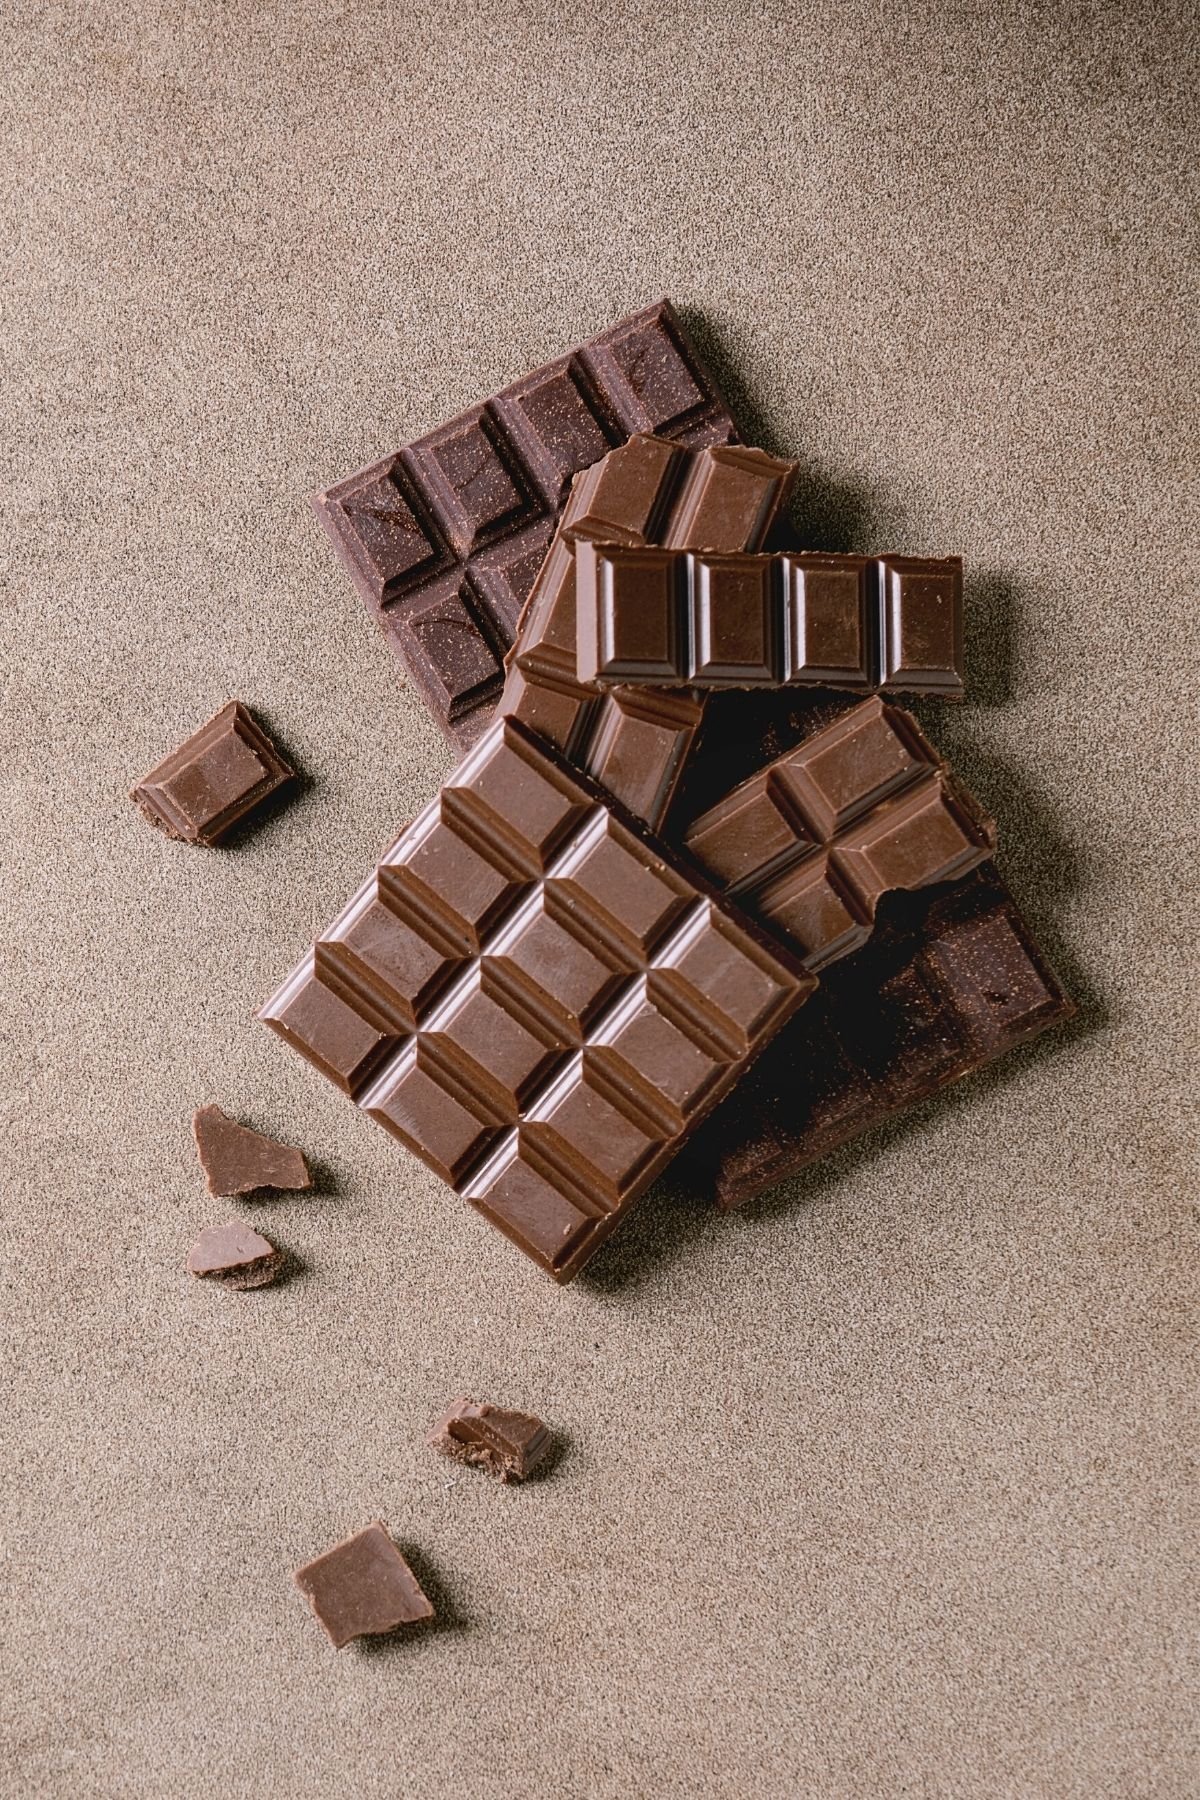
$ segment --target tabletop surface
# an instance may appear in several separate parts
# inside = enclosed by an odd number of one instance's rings
[[[17,1795],[882,1796],[1193,1797],[1195,1665],[1196,933],[1196,40],[1189,6],[659,3],[592,8],[11,2],[0,25],[4,883],[2,1261],[0,1791]],[[668,1177],[573,1287],[559,1290],[250,1017],[452,763],[330,552],[307,496],[666,292],[718,369],[747,439],[801,459],[797,520],[812,546],[965,557],[969,703],[920,716],[998,822],[1001,867],[1080,1010],[1077,1022],[726,1218]],[[169,844],[128,803],[127,787],[230,697],[250,704],[307,776],[302,793],[224,851]],[[291,1583],[291,1569],[379,1517],[411,1553],[440,1613],[426,1633],[336,1655]],[[425,1448],[431,1422],[458,1392],[543,1414],[565,1439],[549,1477],[509,1491]],[[189,1120],[208,1101],[310,1150],[319,1192],[230,1206],[203,1191]],[[276,1289],[216,1293],[183,1269],[195,1234],[237,1211],[303,1265]]]

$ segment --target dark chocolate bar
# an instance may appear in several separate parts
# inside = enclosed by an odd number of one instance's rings
[[[781,946],[723,902],[666,849],[616,816],[606,796],[514,720],[498,721],[424,812],[403,832],[373,875],[259,1015],[561,1283],[576,1275],[698,1122],[736,1081],[815,984]]]
[[[581,684],[693,685],[699,687],[805,685],[962,698],[962,566],[960,558],[868,557],[824,554],[724,555],[583,541],[576,556],[577,673]]]
[[[502,664],[573,476],[635,433],[652,432],[690,446],[733,442],[738,435],[714,380],[692,348],[669,301],[663,300],[545,366],[439,429],[315,495],[314,505],[359,592],[450,741],[467,748],[485,730],[502,685]]]
[[[869,937],[879,899],[888,891],[933,886],[962,876],[993,854],[996,832],[969,794],[956,784],[911,715],[874,697],[859,703],[735,788],[682,832],[683,847],[744,910],[797,941],[807,966],[814,971],[858,948]]]
[[[789,494],[797,465],[737,446],[691,451],[652,436],[636,436],[575,479],[553,543],[522,617],[517,643],[509,659],[501,710],[529,725],[654,829],[665,814],[703,713],[701,696],[642,688],[597,693],[576,678],[575,542],[588,535],[629,543],[698,544],[721,550],[754,549],[764,541]]]
[[[235,825],[294,779],[294,772],[244,705],[235,700],[226,705],[133,788],[129,794],[148,821],[172,839],[212,847],[221,841]]]
[[[819,989],[685,1148],[682,1164],[728,1208],[738,1206],[904,1108],[920,1102],[1072,1015],[1075,1007],[1042,957],[995,865],[987,863],[950,888],[889,896],[867,945],[823,973]]]

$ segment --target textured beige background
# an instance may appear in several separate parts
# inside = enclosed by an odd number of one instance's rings
[[[4,381],[3,1096],[3,1792],[14,1795],[961,1796],[1195,1797],[1195,1207],[1196,603],[1195,14],[1181,6],[643,5],[432,8],[7,2],[0,38]],[[931,726],[999,816],[1008,877],[1084,1007],[1079,1025],[728,1221],[666,1185],[575,1288],[556,1291],[248,1017],[403,817],[428,799],[449,760],[330,556],[305,494],[667,290],[690,312],[751,432],[806,459],[801,512],[817,543],[962,551],[969,560],[973,704]],[[127,784],[231,694],[259,707],[312,777],[303,797],[225,854],[160,840],[125,801]],[[282,1131],[324,1159],[328,1192],[245,1209],[305,1258],[304,1276],[256,1296],[214,1294],[181,1273],[191,1234],[226,1210],[201,1190],[187,1122],[208,1099]],[[446,1620],[436,1634],[334,1656],[289,1583],[292,1565],[380,1513],[419,1554]],[[571,1439],[551,1480],[510,1494],[422,1449],[428,1419],[459,1385],[543,1410]]]

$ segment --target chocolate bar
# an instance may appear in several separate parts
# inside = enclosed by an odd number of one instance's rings
[[[398,1627],[428,1621],[435,1612],[410,1566],[379,1521],[295,1571],[294,1578],[337,1650],[355,1638],[390,1632]]]
[[[818,992],[782,1031],[731,1096],[687,1143],[683,1164],[727,1209],[741,1204],[901,1110],[922,1101],[1074,1014],[1075,1007],[1042,957],[995,865],[987,863],[950,888],[888,897],[868,945],[824,972]]]
[[[442,1454],[469,1466],[480,1466],[502,1483],[525,1480],[544,1460],[554,1444],[551,1434],[540,1418],[474,1401],[464,1396],[457,1399],[437,1423],[427,1442]]]
[[[296,1191],[310,1189],[313,1180],[302,1152],[230,1119],[219,1106],[210,1105],[198,1110],[193,1117],[193,1133],[209,1193],[222,1196],[245,1195],[265,1190]]]
[[[796,465],[741,446],[689,451],[654,436],[636,436],[575,479],[553,543],[522,616],[517,644],[509,659],[500,711],[522,720],[608,790],[634,814],[656,828],[667,810],[703,713],[704,701],[699,695],[661,693],[651,689],[612,689],[602,695],[579,683],[576,674],[575,543],[587,535],[628,543],[697,544],[720,550],[754,549],[764,541],[791,490]]]
[[[245,1290],[265,1286],[276,1280],[285,1266],[286,1254],[243,1222],[235,1220],[223,1225],[204,1229],[189,1253],[186,1267],[193,1276],[213,1279],[220,1285],[233,1289]]]
[[[577,671],[580,683],[721,686],[831,685],[864,691],[906,692],[959,700],[963,694],[962,560],[791,553],[768,555],[703,554],[666,548],[581,542],[576,558]]]
[[[129,792],[147,821],[173,839],[212,847],[221,841],[232,828],[294,778],[294,772],[243,704],[236,701],[227,704]]]
[[[463,749],[484,731],[501,689],[503,659],[543,558],[572,476],[636,433],[652,432],[690,446],[735,442],[737,433],[717,386],[687,339],[672,305],[665,299],[546,365],[437,430],[315,495],[313,503],[357,589],[444,732]]]
[[[433,801],[386,853],[376,871],[258,1015],[556,1279],[567,1282],[580,1270],[702,1117],[718,1102],[815,985],[786,951],[720,899],[663,846],[618,817],[606,795],[513,719],[498,720]]]
[[[931,886],[961,877],[993,854],[996,832],[969,794],[958,785],[910,715],[873,697],[858,704],[748,779],[685,828],[682,846],[743,909],[798,942],[806,966],[814,971],[858,948],[869,936],[879,900],[887,891]]]

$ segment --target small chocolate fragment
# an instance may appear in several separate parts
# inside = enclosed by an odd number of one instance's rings
[[[833,686],[863,691],[908,692],[954,700],[963,696],[962,559],[808,554],[711,554],[657,544],[599,543],[594,536],[579,543],[575,568],[577,676],[581,684],[722,687]]]
[[[714,379],[697,355],[669,301],[663,299],[532,373],[438,429],[317,494],[312,501],[341,561],[435,719],[452,742],[465,750],[486,730],[502,685],[504,656],[544,556],[572,478],[635,433],[653,433],[688,446],[730,443],[738,435]]]
[[[213,1278],[226,1287],[243,1290],[265,1286],[277,1279],[286,1264],[286,1254],[243,1222],[234,1220],[224,1225],[204,1228],[187,1257],[187,1271],[198,1277]]]
[[[309,1189],[313,1182],[305,1157],[299,1150],[231,1120],[217,1104],[198,1109],[193,1118],[193,1133],[210,1194],[221,1196],[244,1195],[267,1189],[294,1191]]]
[[[383,1634],[402,1626],[432,1619],[435,1611],[404,1557],[396,1547],[382,1522],[378,1521],[295,1571],[294,1578],[337,1650],[357,1637]]]
[[[148,821],[172,839],[211,847],[216,844],[244,817],[292,779],[295,773],[242,703],[233,700],[131,790],[130,795]]]
[[[428,1442],[440,1452],[467,1465],[477,1465],[502,1482],[525,1479],[545,1457],[552,1445],[552,1435],[541,1420],[533,1416],[471,1401],[466,1395],[457,1399],[431,1432]]]

